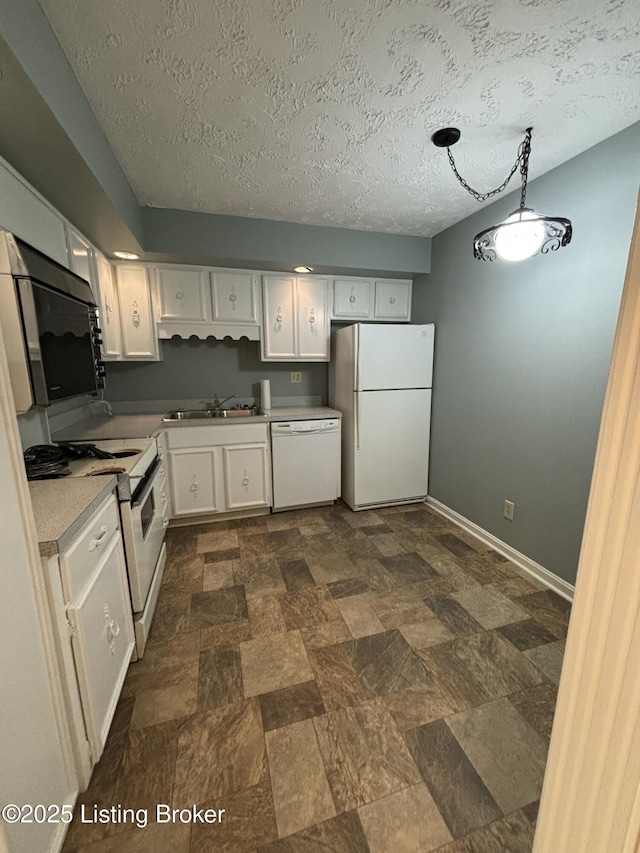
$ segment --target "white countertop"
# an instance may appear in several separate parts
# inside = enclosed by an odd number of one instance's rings
[[[66,549],[85,523],[116,486],[118,478],[106,475],[97,477],[73,477],[29,482],[29,486],[41,556],[51,556]]]
[[[341,412],[325,406],[303,406],[299,407],[280,407],[266,410],[264,415],[249,417],[204,419],[200,420],[163,421],[163,414],[134,414],[106,416],[96,415],[77,422],[52,434],[52,441],[124,439],[152,436],[162,429],[187,428],[191,426],[228,426],[234,424],[265,423],[292,420],[306,420],[342,418]]]
[[[307,406],[303,407],[281,407],[265,410],[265,415],[269,421],[304,420],[308,420],[338,418],[342,418],[342,413],[332,408],[321,406]]]
[[[52,434],[52,441],[120,439],[151,437],[163,426],[162,419],[162,414],[131,414],[129,415],[101,415],[91,416],[64,428]]]

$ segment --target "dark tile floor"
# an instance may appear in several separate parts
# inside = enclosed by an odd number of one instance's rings
[[[91,816],[94,808],[148,809],[149,825],[142,829],[129,823],[81,823],[78,808],[64,850],[97,853],[196,853],[214,851],[377,853],[438,850],[443,853],[527,853],[531,848],[569,616],[568,603],[517,574],[508,562],[420,504],[355,514],[341,505],[178,529],[168,534],[168,563],[146,656],[131,666],[103,756],[80,803]],[[220,823],[156,823],[156,803],[178,808],[202,807],[225,810]]]

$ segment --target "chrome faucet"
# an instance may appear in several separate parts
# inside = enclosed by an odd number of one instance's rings
[[[221,402],[218,398],[217,394],[215,394],[212,406],[213,410],[218,410],[222,408],[225,403],[232,399],[238,398],[236,394],[231,395],[223,400]]]

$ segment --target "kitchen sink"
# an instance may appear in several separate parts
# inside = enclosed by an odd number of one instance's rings
[[[162,421],[191,420],[200,420],[224,418],[230,419],[236,418],[261,416],[264,413],[256,406],[248,408],[228,409],[181,410],[168,412],[164,417]]]

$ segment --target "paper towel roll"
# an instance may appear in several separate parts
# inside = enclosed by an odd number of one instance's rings
[[[271,409],[271,399],[270,380],[266,379],[260,381],[261,389],[261,406],[263,410]]]

